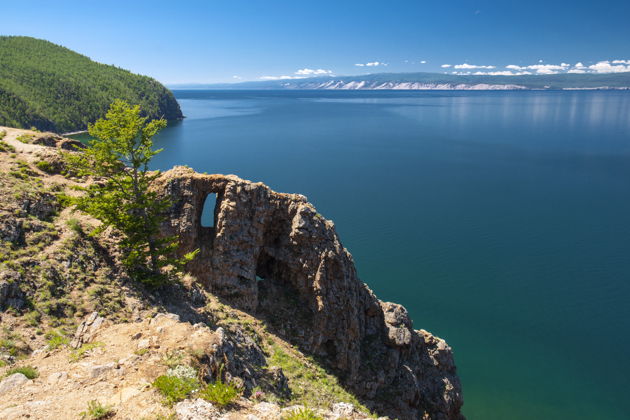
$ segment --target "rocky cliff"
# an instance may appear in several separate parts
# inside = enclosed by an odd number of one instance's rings
[[[87,186],[92,180],[64,175],[64,163],[58,152],[77,144],[53,134],[0,127],[0,380],[0,418],[59,419],[76,418],[94,399],[110,407],[117,419],[255,420],[288,419],[364,420],[376,414],[401,419],[461,419],[462,397],[450,347],[442,340],[425,331],[415,331],[404,307],[379,301],[357,276],[352,257],[341,243],[332,222],[321,217],[303,195],[276,193],[264,185],[225,175],[202,175],[181,166],[160,175],[155,187],[174,201],[162,233],[180,237],[182,253],[199,248],[201,254],[187,266],[189,273],[158,290],[150,290],[129,278],[121,262],[116,232],[111,229],[92,235],[99,222],[65,204],[77,185]],[[154,381],[163,375],[172,379],[183,372],[193,376],[197,387],[167,403]],[[226,406],[203,398],[202,389],[222,380],[237,387],[239,394]],[[201,226],[203,204],[211,193],[216,195],[213,227]],[[291,413],[312,408],[314,417],[295,417]]]
[[[267,321],[274,331],[307,353],[318,356],[361,399],[373,402],[378,411],[403,419],[459,419],[462,404],[461,387],[456,372],[451,349],[444,341],[423,330],[415,330],[405,308],[399,305],[380,301],[358,277],[351,254],[342,246],[332,222],[322,218],[303,195],[276,193],[263,184],[246,181],[235,176],[203,175],[183,167],[177,167],[161,176],[158,189],[174,201],[167,223],[162,227],[165,234],[179,236],[183,253],[199,248],[201,255],[187,268],[207,289],[229,303]],[[217,194],[213,227],[202,227],[201,219],[204,203],[209,194]]]

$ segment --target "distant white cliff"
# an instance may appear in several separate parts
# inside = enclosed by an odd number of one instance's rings
[[[284,88],[295,89],[321,89],[360,90],[523,90],[528,88],[524,86],[513,84],[488,84],[484,83],[472,84],[431,83],[413,82],[373,82],[362,80],[349,81],[335,80],[324,81],[326,82],[316,81],[311,82],[305,81],[298,84],[289,82],[283,84]]]

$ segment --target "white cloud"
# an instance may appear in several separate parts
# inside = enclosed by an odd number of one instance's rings
[[[300,69],[294,73],[297,75],[302,75],[306,76],[319,75],[328,75],[332,74],[332,70],[318,69],[313,69],[303,68],[305,69]]]
[[[566,73],[576,74],[593,73],[611,73],[630,72],[630,60],[615,59],[603,61],[587,66],[580,61],[573,65],[563,62],[559,64],[543,64],[541,59],[538,64],[526,65],[518,65],[512,64],[506,65],[504,71],[493,71],[487,72],[481,71],[473,72],[452,72],[452,74],[463,75],[473,74],[474,75],[528,75],[532,74],[547,75]],[[493,69],[496,67],[489,65],[485,66],[475,65],[465,63],[453,66],[448,64],[441,65],[442,68],[452,68],[460,70]]]
[[[496,68],[495,66],[487,65],[473,65],[465,63],[466,64],[455,65],[454,68],[459,69],[492,69]]]
[[[318,76],[323,76],[327,75],[329,76],[333,76],[333,72],[331,70],[319,69],[311,69],[305,68],[296,70],[293,75],[269,76],[262,76],[258,78],[261,80],[280,80],[301,79],[309,77]]]
[[[389,64],[377,61],[373,61],[375,62],[359,63],[355,64],[355,66],[362,67],[369,66],[367,67],[386,66]]]
[[[296,76],[283,75],[279,76],[262,76],[258,79],[263,80],[279,80],[298,79],[302,79],[306,77],[302,76]]]
[[[420,62],[421,64],[425,64],[428,62],[425,60],[421,60]]]
[[[233,75],[232,78],[239,80],[240,80],[242,79],[243,78],[237,75]]]
[[[588,66],[589,69],[596,73],[613,73],[626,72],[630,72],[630,65],[625,65],[619,64],[611,65],[610,61],[601,61],[593,65]],[[617,61],[622,61],[620,60],[614,60]]]

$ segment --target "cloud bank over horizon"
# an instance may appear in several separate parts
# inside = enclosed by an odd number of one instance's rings
[[[506,76],[529,75],[547,75],[567,73],[570,74],[585,74],[589,73],[598,74],[613,73],[630,72],[630,60],[614,59],[616,60],[604,60],[588,66],[579,61],[573,65],[563,62],[559,64],[543,64],[541,59],[538,64],[522,66],[511,64],[505,66],[505,70],[489,71],[452,71],[451,74],[460,75],[502,75]],[[496,69],[496,66],[488,65],[484,66],[465,64],[456,65],[444,64],[440,66],[445,69],[464,69],[468,70],[477,69]]]

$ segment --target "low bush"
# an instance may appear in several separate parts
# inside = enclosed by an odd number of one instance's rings
[[[31,139],[32,141],[33,135],[29,134],[22,134],[16,138],[17,140],[23,143],[29,143]]]
[[[291,412],[291,413],[284,417],[284,420],[323,420],[322,416],[319,416],[312,410],[308,408],[300,408]]]
[[[36,167],[44,172],[49,173],[53,173],[55,170],[53,166],[50,162],[42,160],[35,163]]]
[[[187,398],[191,393],[199,388],[199,384],[197,380],[179,378],[174,376],[163,375],[156,378],[152,385],[165,397],[165,402],[168,406]]]
[[[87,410],[80,413],[81,417],[84,418],[94,420],[104,419],[110,417],[114,414],[114,409],[110,406],[102,404],[96,400],[90,400],[88,404]]]
[[[216,404],[221,407],[224,407],[232,403],[241,393],[237,387],[230,383],[227,384],[218,379],[215,383],[209,384],[199,393],[199,397]]]
[[[47,342],[49,350],[53,350],[66,345],[69,343],[69,338],[57,331],[52,331],[46,334]]]
[[[23,367],[18,367],[11,369],[10,370],[6,372],[5,376],[9,376],[17,373],[21,373],[29,379],[34,379],[38,377],[39,375],[37,369],[31,366],[21,366]]]

